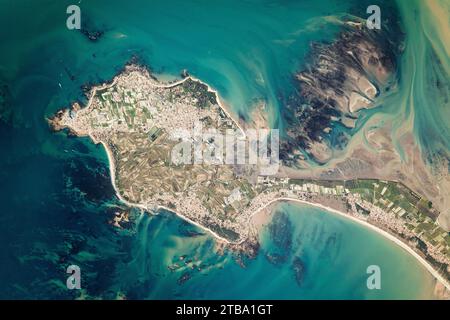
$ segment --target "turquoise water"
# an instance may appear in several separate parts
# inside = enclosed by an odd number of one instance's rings
[[[44,119],[77,99],[84,100],[81,85],[109,80],[131,57],[136,56],[157,74],[176,76],[184,69],[217,88],[236,114],[248,115],[256,102],[266,101],[273,126],[281,126],[284,103],[293,90],[292,73],[302,67],[311,41],[331,40],[338,30],[336,25],[324,23],[323,17],[348,12],[364,14],[367,5],[360,1],[178,1],[128,1],[125,7],[121,1],[83,1],[81,5],[83,23],[90,29],[106,31],[97,42],[90,42],[79,32],[65,28],[66,8],[72,1],[30,1],[4,0],[0,3],[0,118],[0,199],[2,206],[0,217],[1,298],[95,298],[301,298],[414,298],[431,297],[434,282],[417,262],[388,241],[359,226],[316,209],[284,206],[279,209],[287,214],[291,225],[292,245],[290,249],[274,247],[268,230],[261,234],[262,250],[254,260],[246,261],[243,269],[229,253],[216,255],[214,241],[207,235],[191,236],[199,231],[173,216],[164,214],[154,217],[132,211],[133,220],[123,231],[108,224],[116,211],[127,210],[115,197],[111,187],[106,158],[103,150],[86,139],[69,138],[63,133],[51,133]],[[370,263],[382,266],[382,291],[368,292],[365,286],[365,269]],[[82,291],[68,291],[65,287],[65,268],[75,262],[82,270]],[[300,255],[307,266],[304,281],[300,287],[295,281],[292,269],[292,259]],[[190,256],[201,269],[189,269],[193,263],[172,272],[167,267],[179,261],[179,255]],[[284,253],[284,261],[275,264],[266,257],[273,251]],[[183,284],[177,284],[178,279],[188,271],[191,278]]]
[[[408,105],[410,110],[404,114],[413,114],[414,130],[427,161],[435,166],[445,166],[450,157],[450,58],[448,53],[439,46],[448,46],[450,39],[447,30],[441,30],[445,35],[443,39],[434,29],[441,27],[436,24],[436,17],[429,13],[429,9],[422,1],[414,1],[407,4],[402,1],[399,7],[404,17],[406,28],[412,31],[407,38],[407,46],[403,61],[402,86],[400,90],[409,96]],[[448,20],[448,15],[450,8],[448,1],[435,1],[431,3],[440,3],[441,7],[437,7],[439,11],[444,9],[443,16],[447,15],[447,28],[450,24]],[[424,12],[417,21],[409,14],[411,7]]]
[[[136,277],[148,280],[149,274],[157,274],[158,279],[142,288],[145,298],[167,298],[258,299],[403,299],[426,298],[432,296],[433,282],[423,267],[417,264],[413,257],[390,243],[377,234],[355,223],[313,207],[288,204],[281,204],[275,210],[273,223],[277,226],[271,228],[270,223],[263,230],[261,237],[262,246],[259,255],[253,260],[245,260],[245,269],[238,265],[232,255],[217,256],[213,243],[208,236],[190,238],[180,235],[180,222],[173,221],[171,217],[164,216],[153,219],[143,216],[137,226],[138,231],[133,252],[134,259],[118,267],[121,275],[128,275],[134,282]],[[381,270],[381,290],[369,290],[366,285],[367,275],[366,270],[369,265],[378,265]],[[301,258],[304,266],[303,281],[298,285],[293,268],[294,258]],[[181,286],[175,282],[186,273],[193,276]],[[182,266],[175,271],[169,271],[164,265],[170,265],[177,263]],[[121,276],[120,281],[122,285],[131,285]],[[191,269],[192,265],[201,267],[201,271]],[[167,223],[161,223],[160,219],[168,219]],[[183,255],[187,255],[182,262],[179,257]],[[184,261],[193,260],[185,266]],[[276,255],[278,259],[270,259]]]

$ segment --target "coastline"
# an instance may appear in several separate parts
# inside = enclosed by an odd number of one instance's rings
[[[253,213],[249,219],[249,223],[253,217],[277,202],[290,202],[299,203],[303,205],[311,206],[319,208],[330,213],[335,214],[348,219],[357,223],[371,230],[376,232],[380,235],[384,237],[397,245],[409,253],[427,269],[435,279],[444,285],[446,289],[450,291],[450,285],[431,265],[409,246],[405,243],[390,233],[374,225],[350,215],[332,208],[324,206],[322,204],[305,201],[293,198],[284,197],[280,197],[271,201]],[[269,212],[272,214],[273,210]]]
[[[433,277],[443,284],[446,289],[450,291],[450,284],[424,259],[408,245],[390,233],[374,225],[350,215],[332,208],[327,207],[318,203],[310,202],[293,198],[283,197],[279,197],[270,201],[251,214],[247,219],[247,223],[251,223],[251,219],[260,212],[266,209],[271,205],[278,202],[294,202],[317,207],[324,210],[347,218],[374,231],[388,239],[402,248],[412,255],[417,260],[430,272]],[[216,239],[227,244],[234,245],[240,245],[248,240],[248,235],[242,239],[236,242],[229,241],[227,238],[222,237],[212,230],[169,208],[162,206],[158,206],[155,208],[149,208],[143,204],[135,203],[131,203],[122,197],[115,183],[116,172],[114,157],[113,153],[105,142],[96,140],[89,132],[87,134],[95,144],[101,143],[105,149],[108,158],[111,180],[112,185],[119,200],[128,206],[137,208],[149,212],[156,210],[162,209],[173,213],[182,219],[192,224],[209,233]],[[200,83],[206,86],[210,92],[214,93],[219,106],[237,126],[245,136],[245,132],[230,114],[220,99],[218,91],[214,89],[207,84],[198,79],[189,75],[189,76],[171,83],[165,84],[158,83],[156,78],[154,83],[155,87],[164,88],[170,88],[181,84],[189,79]],[[91,88],[90,95],[88,102],[84,108],[89,108],[97,91],[112,86],[116,83],[117,77],[123,72],[120,72],[113,80]],[[145,72],[149,74],[149,71],[145,67],[137,66],[138,70]],[[125,67],[125,72],[128,70]]]
[[[245,130],[243,129],[239,123],[238,123],[227,109],[222,100],[217,90],[213,88],[208,84],[202,81],[201,80],[190,75],[188,75],[188,76],[180,80],[173,83],[171,83],[167,85],[161,84],[162,85],[155,84],[155,87],[164,88],[170,88],[181,84],[188,80],[191,80],[199,83],[206,86],[209,92],[213,93],[215,96],[218,105],[222,110],[235,124],[239,129],[240,130],[243,137],[245,138],[246,136]]]
[[[218,105],[221,109],[235,124],[240,130],[243,137],[247,137],[245,131],[239,123],[234,118],[228,110],[221,98],[217,90],[212,87],[208,84],[197,78],[189,74],[181,79],[168,83],[163,83],[159,82],[158,78],[151,74],[146,66],[134,65],[126,65],[124,71],[119,72],[111,83],[102,85],[108,87],[114,85],[117,77],[121,75],[123,72],[127,73],[127,68],[130,68],[132,72],[135,69],[141,72],[147,73],[149,77],[154,80],[153,86],[159,88],[171,88],[183,84],[185,81],[190,80],[197,82],[207,87],[208,91],[214,94]],[[91,102],[92,94],[86,107],[90,107],[89,106]],[[98,89],[103,89],[102,87]],[[94,89],[97,90],[97,88]]]
[[[253,217],[268,209],[270,217],[274,212],[270,208],[272,205],[286,202],[300,203],[298,204],[319,208],[328,213],[338,215],[354,222],[379,234],[404,250],[415,258],[434,278],[437,282],[437,284],[441,284],[450,293],[450,284],[424,259],[405,243],[390,233],[367,222],[345,213],[318,203],[310,202],[288,197],[281,197],[273,200],[257,210],[249,217],[248,222],[252,224]],[[116,195],[120,201],[129,206],[138,208],[147,212],[150,214],[150,209],[143,205],[129,202],[121,196],[115,182],[115,168],[114,159],[108,146],[103,142],[101,142],[106,151],[109,163],[111,182],[115,191]],[[171,212],[188,223],[192,224],[209,233],[217,240],[229,245],[239,245],[248,240],[247,238],[237,242],[232,242],[222,237],[210,229],[196,222],[173,210],[164,206],[158,206],[156,210],[162,209]]]
[[[72,107],[77,106],[77,108],[90,108],[92,102],[97,91],[106,89],[115,85],[119,76],[127,75],[129,72],[138,71],[148,75],[148,77],[154,81],[152,85],[158,88],[171,88],[183,84],[185,81],[190,80],[197,82],[207,87],[208,91],[214,94],[218,105],[221,109],[237,126],[244,138],[246,136],[244,130],[225,107],[219,95],[218,91],[213,88],[208,84],[190,75],[170,83],[160,83],[157,78],[152,75],[147,67],[145,66],[133,64],[128,64],[116,74],[111,81],[106,81],[100,84],[90,86],[88,93],[88,101],[85,106],[81,106],[76,102]],[[162,209],[173,213],[184,220],[192,224],[209,233],[218,240],[227,244],[236,244],[223,237],[222,237],[212,230],[173,210],[167,207],[159,205],[155,207],[150,208],[143,204],[135,203],[130,202],[122,197],[117,186],[115,181],[116,177],[116,173],[114,157],[111,150],[105,142],[97,139],[89,132],[79,133],[73,128],[68,125],[60,127],[62,128],[66,128],[73,132],[77,136],[87,136],[96,144],[101,144],[104,148],[107,155],[112,186],[118,199],[127,206],[137,208],[147,212],[156,211]],[[53,120],[47,118],[47,122],[52,126],[54,126]],[[65,109],[63,109],[58,112],[61,112]]]
[[[264,206],[255,211],[248,219],[248,223],[251,223],[252,218],[272,205],[277,203],[288,202],[298,203],[319,208],[330,213],[338,215],[357,223],[375,232],[384,237],[403,249],[410,254],[425,267],[428,272],[448,290],[450,291],[450,284],[424,259],[421,256],[405,243],[390,233],[380,228],[365,221],[345,213],[318,203],[310,202],[288,197],[280,197],[269,202]],[[121,196],[119,191],[115,183],[115,168],[114,159],[110,149],[108,147],[104,142],[100,142],[106,151],[109,163],[111,182],[118,198],[125,204],[131,207],[135,207],[149,212],[151,210],[144,205],[129,202]],[[169,208],[162,206],[158,206],[157,210],[162,209],[169,211],[184,220],[211,234],[216,239],[227,244],[239,245],[245,242],[249,238],[245,238],[237,242],[232,242],[222,237],[210,229],[200,224]],[[271,210],[269,214],[273,214]]]
[[[288,197],[280,197],[269,202],[264,206],[255,211],[248,219],[248,223],[252,223],[251,221],[254,216],[265,210],[272,205],[277,203],[288,202],[300,203],[300,204],[319,208],[329,213],[338,215],[361,225],[375,232],[384,237],[403,249],[414,257],[417,261],[421,263],[430,274],[448,290],[450,291],[450,284],[424,259],[421,256],[405,243],[390,233],[380,228],[365,221],[345,213],[318,203],[310,202]],[[109,163],[111,182],[118,198],[125,204],[131,207],[135,207],[149,212],[152,211],[144,205],[129,202],[121,196],[115,182],[115,168],[114,159],[109,148],[104,142],[99,142],[102,144],[106,151]],[[210,229],[200,224],[169,208],[162,206],[158,206],[157,210],[162,209],[173,213],[182,219],[190,223],[211,234],[215,239],[228,244],[239,245],[246,241],[249,238],[245,238],[237,242],[232,242],[222,237]],[[273,210],[270,210],[270,214],[272,214]]]
[[[128,206],[138,208],[147,212],[154,210],[149,208],[144,205],[136,203],[132,203],[123,198],[120,194],[119,190],[116,185],[115,180],[115,167],[114,158],[110,149],[104,142],[100,141],[106,152],[108,159],[110,172],[111,182],[117,196],[119,200]],[[228,244],[233,244],[230,241],[222,237],[213,231],[206,227],[198,223],[171,209],[164,206],[157,206],[156,210],[162,209],[173,213],[184,220],[202,229],[203,230],[208,232],[217,239],[224,242]],[[93,138],[90,136],[91,140]]]

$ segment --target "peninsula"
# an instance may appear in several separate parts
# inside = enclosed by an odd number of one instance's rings
[[[297,201],[323,207],[367,225],[396,242],[414,255],[450,290],[450,235],[435,222],[439,213],[429,200],[411,190],[401,182],[372,179],[326,180],[299,178],[280,173],[272,176],[259,174],[259,164],[213,164],[206,161],[199,163],[174,163],[173,150],[182,143],[191,142],[204,151],[217,142],[213,138],[195,142],[195,136],[182,136],[186,132],[192,132],[198,126],[224,135],[231,130],[245,137],[245,132],[236,120],[231,116],[215,91],[199,80],[187,75],[182,80],[162,84],[144,68],[131,63],[110,82],[90,88],[88,105],[83,107],[77,102],[69,108],[61,110],[48,120],[52,128],[57,131],[66,129],[76,136],[89,136],[95,144],[100,143],[104,146],[109,158],[112,183],[120,199],[129,206],[134,206],[150,212],[162,209],[168,210],[207,231],[228,245],[254,254],[258,248],[256,230],[251,222],[253,215],[277,201]]]

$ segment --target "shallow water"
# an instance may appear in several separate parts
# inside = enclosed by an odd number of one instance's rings
[[[0,130],[0,200],[2,205],[0,223],[1,298],[73,298],[77,297],[186,298],[412,298],[431,297],[432,279],[415,260],[390,242],[353,223],[315,209],[282,206],[292,224],[293,242],[285,263],[274,265],[264,255],[273,249],[268,232],[261,234],[262,248],[260,255],[243,269],[227,254],[221,256],[214,253],[214,241],[208,236],[190,237],[197,230],[171,215],[149,216],[134,212],[135,219],[126,231],[108,225],[118,207],[124,209],[114,195],[110,181],[105,153],[100,146],[95,146],[87,139],[69,138],[63,133],[51,133],[44,118],[77,99],[84,99],[80,85],[108,80],[135,54],[158,74],[177,76],[184,69],[216,88],[235,112],[248,115],[254,103],[262,100],[266,102],[273,125],[282,127],[283,104],[293,90],[292,73],[302,67],[311,41],[331,40],[338,30],[335,25],[324,24],[325,17],[352,10],[364,14],[366,6],[360,1],[214,1],[129,1],[126,7],[111,1],[86,1],[81,4],[82,18],[92,30],[105,30],[105,34],[96,42],[89,42],[80,32],[67,30],[65,9],[72,1],[42,1],[38,2],[3,0],[0,4],[0,86],[2,94]],[[429,154],[448,149],[448,138],[425,140],[427,134],[448,129],[448,108],[441,104],[430,112],[420,101],[436,95],[432,90],[413,90],[414,104],[404,105],[415,114],[414,124],[423,147]],[[412,84],[422,89],[429,77],[439,77],[421,61],[431,55],[431,45],[439,41],[428,42],[423,35],[411,40],[404,59],[401,95],[395,99],[403,100]],[[170,272],[167,268],[184,254],[198,259],[202,269],[181,285],[176,284],[182,272]],[[383,271],[383,290],[367,292],[365,267],[370,264],[379,264]],[[82,292],[65,289],[65,268],[75,262],[82,270]],[[307,268],[304,284],[299,287],[294,280],[290,262],[299,253],[305,260]],[[419,28],[412,22],[415,6],[405,5],[400,7],[407,31]],[[399,114],[393,105],[385,105],[380,109],[391,115]],[[230,280],[238,285],[229,287]]]
[[[245,268],[240,267],[230,255],[217,256],[212,243],[207,235],[196,238],[185,238],[173,229],[180,229],[179,223],[172,221],[167,224],[161,224],[160,219],[172,219],[168,217],[159,217],[153,220],[144,215],[138,226],[138,233],[133,260],[119,267],[120,274],[134,274],[141,275],[145,278],[156,271],[158,279],[153,283],[149,283],[144,295],[148,298],[163,298],[263,299],[406,299],[429,298],[433,296],[434,282],[431,277],[422,266],[417,264],[414,258],[376,233],[356,223],[314,207],[289,204],[281,204],[276,207],[272,224],[264,228],[260,238],[262,245],[260,252],[254,260],[245,260]],[[381,271],[381,290],[368,290],[366,283],[368,277],[367,270],[369,265],[378,265]],[[293,264],[296,258],[300,258],[303,264],[302,280],[300,285],[296,280]],[[182,267],[174,272],[161,267],[164,263],[171,265],[178,262]],[[175,281],[187,272],[193,276],[180,286]],[[202,271],[191,269],[192,264],[201,267]],[[194,260],[185,267],[184,261]],[[183,261],[179,259],[180,255],[186,255]],[[121,281],[121,285],[126,285],[126,281]]]

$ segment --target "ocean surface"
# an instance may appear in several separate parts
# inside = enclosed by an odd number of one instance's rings
[[[228,252],[219,253],[213,238],[169,213],[153,215],[126,208],[116,197],[111,186],[107,158],[103,149],[85,138],[68,137],[65,133],[51,133],[45,119],[76,100],[86,101],[80,86],[109,80],[134,56],[162,79],[177,77],[183,69],[213,86],[236,114],[248,117],[254,105],[260,102],[266,103],[272,126],[282,128],[284,103],[294,89],[292,74],[303,67],[312,41],[331,41],[339,30],[337,25],[328,22],[334,17],[349,12],[365,16],[366,7],[383,1],[306,0],[302,1],[224,1],[126,1],[80,1],[83,28],[89,32],[102,31],[102,37],[93,42],[80,32],[66,29],[66,9],[73,1],[50,1],[0,0],[0,177],[0,298],[36,299],[115,298],[141,299],[286,298],[298,299],[317,298],[346,299],[432,298],[435,280],[411,255],[379,235],[353,222],[316,208],[283,204],[276,208],[273,221],[260,233],[261,249],[255,260],[239,259]],[[415,114],[414,127],[426,155],[446,157],[450,146],[448,103],[442,93],[426,90],[426,79],[448,80],[439,70],[450,67],[446,48],[441,46],[433,17],[422,16],[419,28],[417,11],[422,5],[419,1],[403,1],[398,8],[408,39],[401,77],[400,95],[380,108],[388,117]],[[81,267],[82,290],[67,290],[65,269],[73,263]],[[367,290],[368,265],[380,265],[382,290]],[[120,229],[110,224],[115,212],[130,211],[130,222]],[[433,73],[426,63],[434,55],[446,57]],[[430,112],[427,102],[431,94],[443,101]],[[403,103],[404,109],[395,108],[394,102],[404,102],[407,97],[417,103]],[[283,230],[284,239],[279,239],[276,230]],[[300,260],[302,268],[300,274],[295,266]],[[433,134],[440,137],[432,140],[425,138]]]

